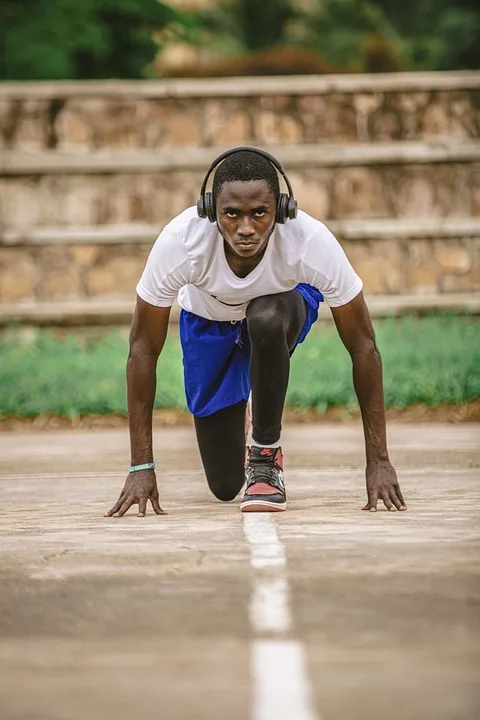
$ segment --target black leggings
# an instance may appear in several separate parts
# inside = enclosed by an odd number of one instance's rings
[[[272,444],[280,438],[281,423],[290,370],[290,356],[300,335],[306,319],[306,308],[304,299],[298,291],[293,290],[288,292],[256,298],[250,302],[246,313],[247,327],[251,346],[250,369],[250,380],[252,391],[253,438],[259,443],[267,445]],[[246,402],[242,401],[205,417],[194,417],[198,444],[209,487],[217,498],[225,501],[234,499],[242,487],[244,479],[245,438],[244,434]]]

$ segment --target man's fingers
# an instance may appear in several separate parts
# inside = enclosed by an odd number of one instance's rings
[[[150,499],[154,512],[158,515],[166,515],[167,513],[160,507],[158,495],[152,495]]]
[[[381,498],[386,506],[387,510],[391,511],[395,511],[396,509],[389,496],[387,492],[386,491],[381,494]]]
[[[124,501],[124,494],[123,491],[118,500],[115,504],[108,512],[103,515],[106,517],[110,517],[119,510],[122,505]]]
[[[394,504],[396,509],[400,511],[401,509],[402,511],[402,503],[398,497],[398,495],[393,489],[390,493],[390,499],[393,503]]]
[[[378,494],[376,490],[372,490],[371,492],[369,489],[368,494],[368,500],[367,504],[363,507],[363,510],[375,512],[377,510]]]
[[[134,497],[128,497],[123,503],[119,510],[115,513],[115,517],[121,517],[127,512],[130,507],[138,502],[138,500]]]
[[[397,484],[395,488],[395,490],[396,494],[400,501],[401,505],[401,510],[406,510],[407,508],[406,504],[405,502],[399,485]]]
[[[144,517],[146,513],[147,499],[146,497],[142,497],[140,498],[139,499],[139,509],[138,516],[140,517]]]

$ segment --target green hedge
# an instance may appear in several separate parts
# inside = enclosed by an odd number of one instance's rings
[[[49,413],[72,417],[89,413],[126,413],[125,361],[128,348],[127,338],[119,332],[113,332],[99,340],[91,341],[87,336],[77,334],[60,339],[47,332],[39,332],[33,342],[22,340],[21,335],[10,332],[0,340],[0,415],[34,416]],[[383,320],[376,323],[377,341],[383,357],[386,407],[403,407],[420,402],[432,406],[442,403],[459,403],[480,397],[480,329],[476,318],[436,317]],[[350,359],[332,326],[320,324],[315,327],[293,356],[287,405],[300,408],[314,408],[320,411],[332,406],[355,406],[356,400],[352,384]],[[171,330],[158,366],[157,408],[185,408],[181,356],[178,335]]]

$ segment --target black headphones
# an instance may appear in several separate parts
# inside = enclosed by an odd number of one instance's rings
[[[284,224],[287,219],[293,219],[297,217],[298,205],[293,195],[293,191],[290,183],[279,161],[272,155],[265,151],[258,148],[247,146],[240,146],[226,151],[219,155],[211,164],[206,174],[201,187],[200,196],[197,202],[197,208],[198,216],[202,218],[207,218],[212,223],[216,221],[216,210],[212,192],[206,192],[206,188],[209,177],[213,170],[227,157],[235,153],[243,151],[248,151],[256,153],[268,159],[283,177],[288,189],[288,194],[284,193],[280,193],[278,200],[276,212],[276,223]]]

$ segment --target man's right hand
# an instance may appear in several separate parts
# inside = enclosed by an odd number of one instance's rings
[[[159,499],[159,495],[156,478],[155,471],[153,470],[145,470],[129,473],[118,500],[115,504],[104,516],[107,517],[121,517],[134,505],[138,504],[139,508],[137,517],[144,517],[146,513],[147,500],[150,499],[153,509],[157,515],[166,515],[167,513],[160,508]]]

